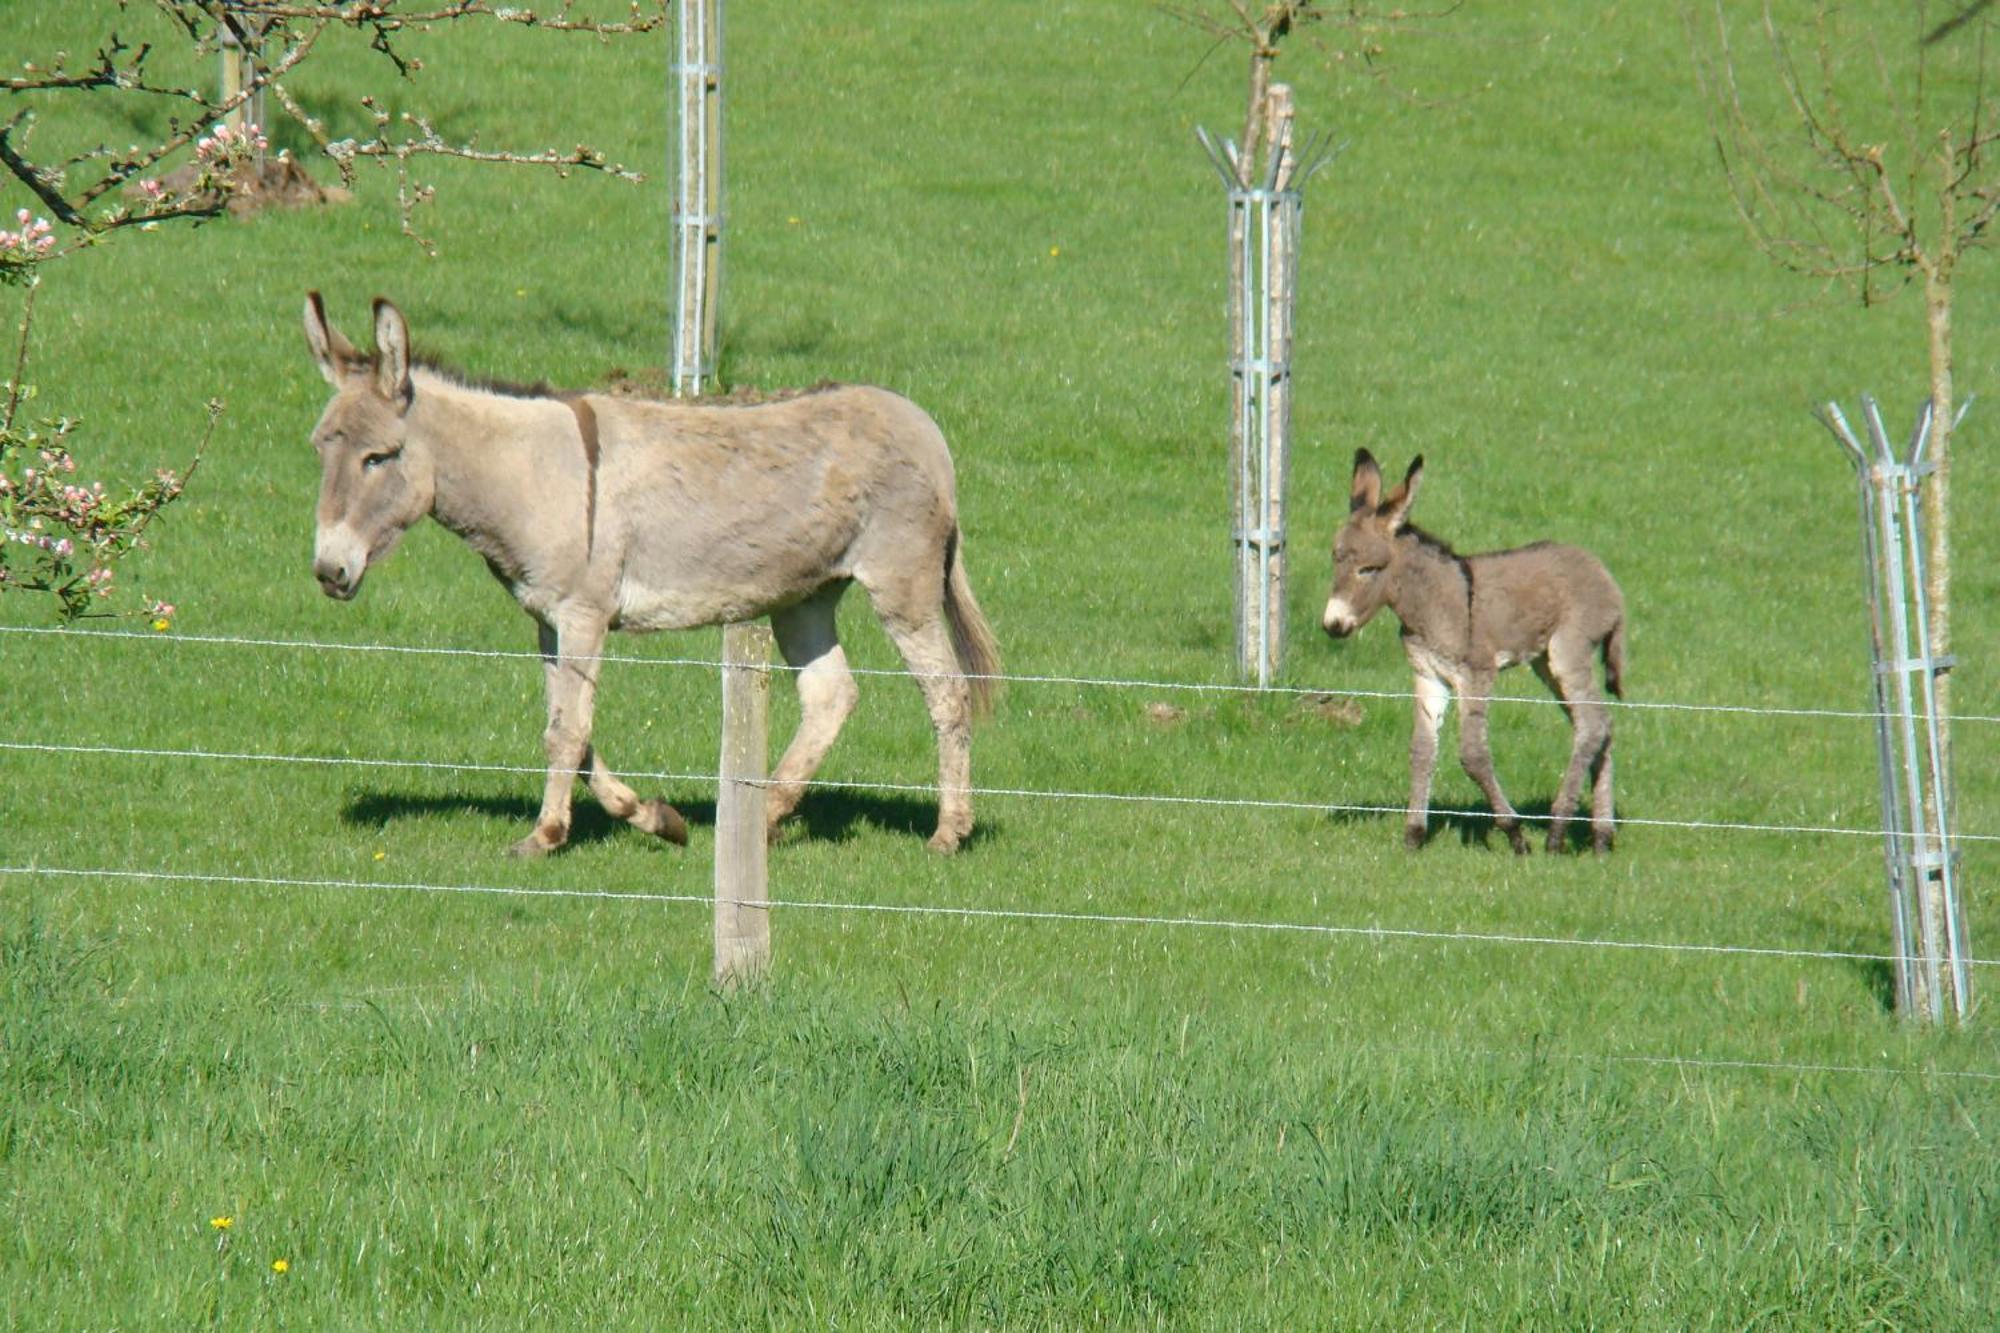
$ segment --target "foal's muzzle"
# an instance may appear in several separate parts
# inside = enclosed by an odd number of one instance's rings
[[[1358,628],[1359,623],[1338,600],[1330,600],[1322,616],[1322,628],[1332,637],[1338,639],[1347,637]]]

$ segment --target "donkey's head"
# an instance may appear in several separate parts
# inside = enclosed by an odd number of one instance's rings
[[[317,509],[314,572],[325,594],[345,601],[354,596],[368,567],[391,550],[405,530],[431,511],[434,493],[433,463],[426,448],[406,434],[406,416],[412,400],[408,327],[401,312],[382,298],[374,302],[376,352],[359,353],[327,319],[319,292],[310,292],[304,309],[305,334],[313,358],[335,393],[311,435],[323,469]]]
[[[1389,600],[1401,553],[1395,538],[1405,523],[1421,479],[1423,461],[1420,455],[1413,461],[1402,483],[1385,498],[1381,494],[1382,478],[1378,464],[1365,448],[1356,452],[1350,499],[1350,514],[1333,542],[1333,582],[1322,620],[1323,628],[1333,637],[1344,637],[1357,631]]]

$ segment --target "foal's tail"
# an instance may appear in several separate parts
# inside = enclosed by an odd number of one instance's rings
[[[1613,696],[1622,698],[1622,678],[1625,662],[1625,626],[1622,616],[1601,645],[1606,675],[1606,687]]]
[[[1001,661],[996,637],[973,596],[964,566],[961,534],[955,526],[946,545],[945,564],[944,607],[953,644],[962,672],[966,675],[975,712],[989,714],[1001,691]]]

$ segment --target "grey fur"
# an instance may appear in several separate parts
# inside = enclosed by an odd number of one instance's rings
[[[849,581],[860,582],[923,691],[939,742],[940,812],[932,848],[953,851],[970,832],[970,722],[987,703],[1000,665],[996,642],[965,577],[951,457],[936,424],[910,401],[878,387],[837,386],[754,406],[720,406],[482,388],[412,361],[405,318],[387,300],[374,303],[376,352],[360,354],[327,320],[317,292],[304,308],[307,344],[334,393],[312,436],[322,467],[314,570],[328,595],[346,600],[407,528],[428,514],[468,541],[538,625],[548,693],[547,782],[536,829],[513,850],[538,855],[566,842],[578,776],[612,814],[677,842],[686,836],[680,816],[661,801],[643,802],[608,770],[590,742],[600,654],[608,631],[683,628],[769,616],[781,654],[797,670],[802,722],[773,775],[766,812],[771,829],[794,810],[859,694],[835,632],[835,608]]]
[[[1355,462],[1348,518],[1333,542],[1334,578],[1322,626],[1337,638],[1353,633],[1385,604],[1402,620],[1402,643],[1415,675],[1415,717],[1405,838],[1412,848],[1423,844],[1439,728],[1453,692],[1461,700],[1460,761],[1486,795],[1500,827],[1518,854],[1528,850],[1515,812],[1497,782],[1487,741],[1487,703],[1499,670],[1527,661],[1566,707],[1573,729],[1571,757],[1552,809],[1546,848],[1560,851],[1587,771],[1592,779],[1592,841],[1597,852],[1609,851],[1614,837],[1610,710],[1598,690],[1592,658],[1602,652],[1610,694],[1621,694],[1624,659],[1624,611],[1621,591],[1598,557],[1578,547],[1546,543],[1463,558],[1406,522],[1422,476],[1422,458],[1416,458],[1402,484],[1384,499],[1379,467],[1367,450],[1359,450]]]

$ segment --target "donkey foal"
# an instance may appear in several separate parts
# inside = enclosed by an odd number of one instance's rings
[[[1487,707],[1497,672],[1526,660],[1564,705],[1574,730],[1571,756],[1551,813],[1546,850],[1560,851],[1587,769],[1592,779],[1591,817],[1596,852],[1609,852],[1614,836],[1610,714],[1597,686],[1591,657],[1601,651],[1609,693],[1620,696],[1624,659],[1624,619],[1622,593],[1600,560],[1582,548],[1546,543],[1466,557],[1405,521],[1422,477],[1422,457],[1413,461],[1402,484],[1383,498],[1380,468],[1366,449],[1356,451],[1349,517],[1333,541],[1334,578],[1322,625],[1336,639],[1355,633],[1386,603],[1402,622],[1402,642],[1415,676],[1415,708],[1405,842],[1413,849],[1423,846],[1439,728],[1454,691],[1461,700],[1460,758],[1466,772],[1478,783],[1516,854],[1529,851],[1515,812],[1497,782],[1487,742]]]

